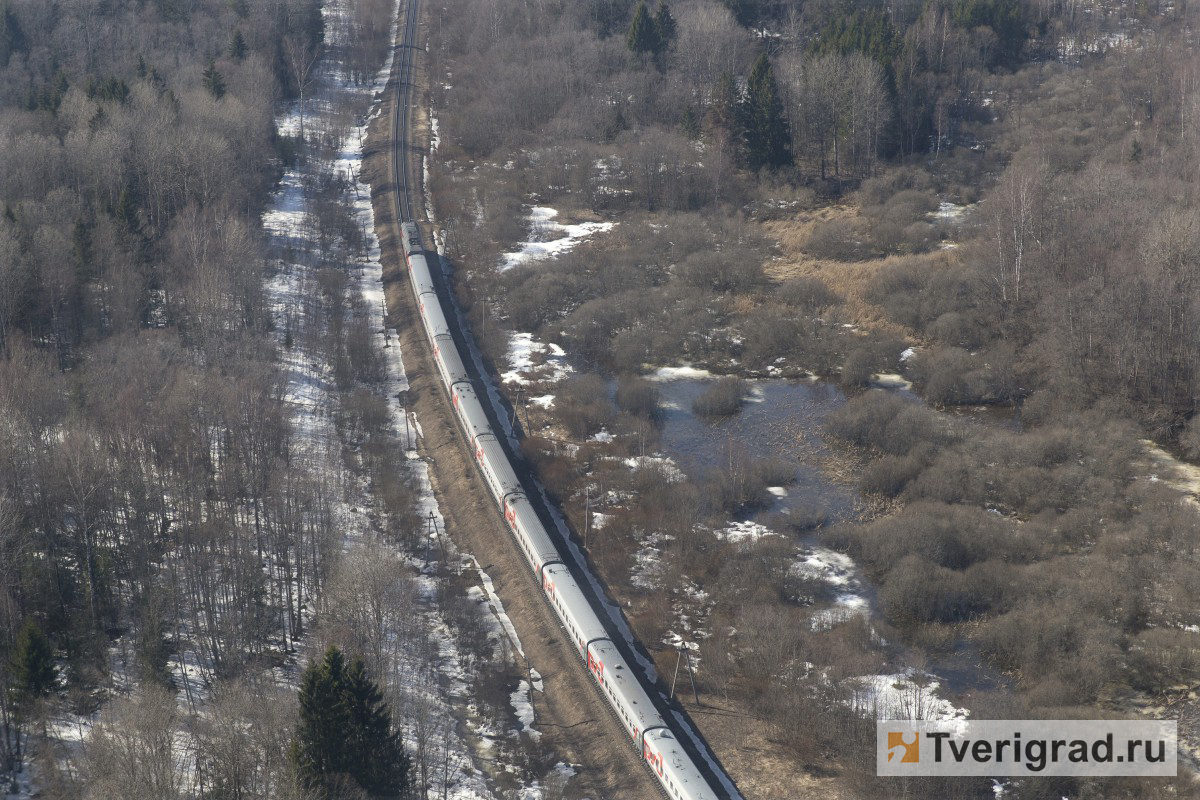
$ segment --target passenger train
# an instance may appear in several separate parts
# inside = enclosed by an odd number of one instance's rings
[[[417,226],[410,221],[403,224],[403,242],[411,283],[440,378],[449,394],[457,418],[473,450],[476,463],[509,528],[527,560],[545,596],[575,646],[578,657],[621,722],[634,747],[639,750],[668,797],[686,800],[715,800],[718,796],[706,781],[609,636],[538,517],[493,430],[452,337],[446,315],[439,300]]]

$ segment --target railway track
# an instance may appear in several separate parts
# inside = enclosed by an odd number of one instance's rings
[[[395,65],[396,99],[391,117],[392,150],[391,157],[393,212],[399,242],[404,243],[406,236],[400,227],[404,221],[418,221],[423,209],[417,203],[421,196],[420,182],[414,178],[411,144],[409,140],[415,85],[414,54],[416,50],[419,13],[418,0],[405,0],[402,27]],[[451,333],[459,353],[471,355],[466,360],[473,381],[488,388],[492,401],[483,404],[493,430],[510,432],[500,421],[504,411],[495,407],[500,395],[490,390],[489,379],[468,336],[466,323],[450,295],[448,283],[436,251],[427,254],[439,267],[432,270],[439,302],[452,320]],[[695,726],[689,724],[690,735],[678,736],[678,740],[716,796],[741,799],[740,795],[699,735]],[[567,540],[570,534],[549,506],[540,490],[529,495],[535,511],[552,538],[558,538],[560,551],[582,560],[587,557]],[[576,562],[568,555],[565,560],[572,574],[588,596],[590,605],[602,619],[606,614],[600,609],[611,604],[591,577],[586,564]],[[618,630],[609,630],[609,638],[628,664],[653,664],[652,660],[639,644],[628,639]],[[646,685],[652,703],[666,720],[683,712],[653,685]],[[615,726],[610,735],[620,736],[625,729],[614,707],[604,697],[599,683],[585,680]],[[534,477],[503,435],[499,436],[508,461],[526,483],[534,483]],[[535,592],[541,599],[544,613],[553,610],[547,596],[538,585]],[[636,760],[652,778],[654,772],[635,745]],[[663,797],[670,797],[663,787],[660,777],[650,783]],[[570,638],[563,629],[554,625],[557,638],[571,644]],[[520,560],[520,545],[514,533],[512,544]],[[423,234],[418,233],[417,249],[424,251]],[[509,527],[496,511],[494,515],[504,529]]]

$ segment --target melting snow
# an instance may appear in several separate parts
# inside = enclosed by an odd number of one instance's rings
[[[529,333],[518,332],[511,335],[507,356],[510,369],[501,375],[503,382],[525,385],[535,380],[557,382],[574,370],[565,358],[565,352],[556,344],[539,342]],[[534,355],[541,356],[538,363],[534,363]]]
[[[707,370],[694,367],[688,364],[680,366],[665,366],[658,369],[648,377],[652,380],[665,381],[687,379],[706,379],[714,376]]]
[[[750,521],[734,522],[725,528],[714,532],[719,539],[733,543],[752,542],[764,537],[778,535],[763,525]]]
[[[543,260],[557,256],[574,248],[579,242],[595,233],[609,231],[616,223],[606,222],[590,222],[575,224],[564,224],[554,221],[559,212],[552,208],[534,206],[529,213],[530,232],[531,240],[519,244],[519,250],[502,255],[500,270],[505,271],[530,262]]]
[[[940,684],[934,676],[912,669],[898,673],[889,675],[868,675],[853,679],[854,689],[851,697],[847,702],[860,714],[882,720],[907,720],[960,721],[965,724],[970,712],[966,709],[961,708],[938,696],[936,692]]]

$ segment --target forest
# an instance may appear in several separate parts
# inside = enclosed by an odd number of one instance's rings
[[[0,4],[0,512],[0,795],[71,798],[398,797],[416,774],[432,792],[434,751],[451,775],[451,735],[434,713],[437,655],[430,650],[401,670],[402,651],[431,647],[414,604],[413,572],[394,546],[414,531],[414,495],[380,398],[383,364],[355,280],[368,256],[349,177],[332,167],[372,99],[364,92],[391,52],[395,4],[378,0],[353,0],[324,8],[315,0],[107,0],[99,3],[4,0]],[[289,234],[264,228],[282,177],[293,176],[305,208]],[[330,385],[329,400],[310,408],[295,399],[296,366]],[[372,511],[362,543],[347,545],[349,505]],[[473,607],[454,612],[461,587],[444,588],[446,607],[474,631]],[[415,710],[404,692],[420,686],[431,700]],[[297,124],[276,124],[280,109],[299,108]],[[354,494],[375,469],[374,498]]]
[[[665,674],[694,646],[699,694],[680,700],[698,718],[715,707],[731,715],[703,728],[720,753],[761,731],[731,718],[746,708],[767,732],[754,746],[788,761],[797,795],[992,797],[991,783],[894,783],[874,778],[872,715],[856,675],[917,673],[968,654],[993,680],[970,697],[970,713],[992,718],[1190,713],[1195,661],[1195,459],[1200,457],[1197,174],[1195,12],[1182,4],[993,2],[676,2],[458,3],[434,26],[432,102],[439,138],[429,180],[440,234],[475,325],[515,332],[482,342],[526,431],[525,453],[566,513],[638,631]],[[792,468],[730,445],[707,472],[680,477],[658,450],[666,413],[658,379],[666,367],[724,375],[691,408],[715,423],[737,416],[760,380],[809,378],[840,387],[850,399],[821,427],[841,477],[864,497],[857,519],[759,514]],[[858,563],[878,593],[873,614],[827,622],[821,591],[794,568],[813,538]],[[1005,797],[1190,797],[1187,777],[1175,782],[1059,780],[1008,783]],[[528,242],[557,244],[556,221],[611,224],[546,258],[512,259]],[[733,774],[745,791],[782,792],[765,771],[740,762]],[[739,543],[716,533],[749,517],[777,534]],[[530,368],[512,374],[530,341],[546,343]]]

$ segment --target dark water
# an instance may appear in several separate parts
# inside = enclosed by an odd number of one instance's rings
[[[829,384],[808,381],[760,380],[751,382],[752,392],[740,413],[713,421],[695,416],[691,410],[693,401],[713,386],[709,380],[683,379],[659,383],[665,408],[661,448],[689,475],[698,475],[727,459],[731,448],[742,448],[754,459],[771,458],[794,465],[794,481],[786,487],[786,497],[776,497],[767,512],[818,514],[830,522],[853,518],[862,501],[856,489],[831,479],[823,467],[829,452],[821,437],[825,416],[846,403],[844,392]]]

